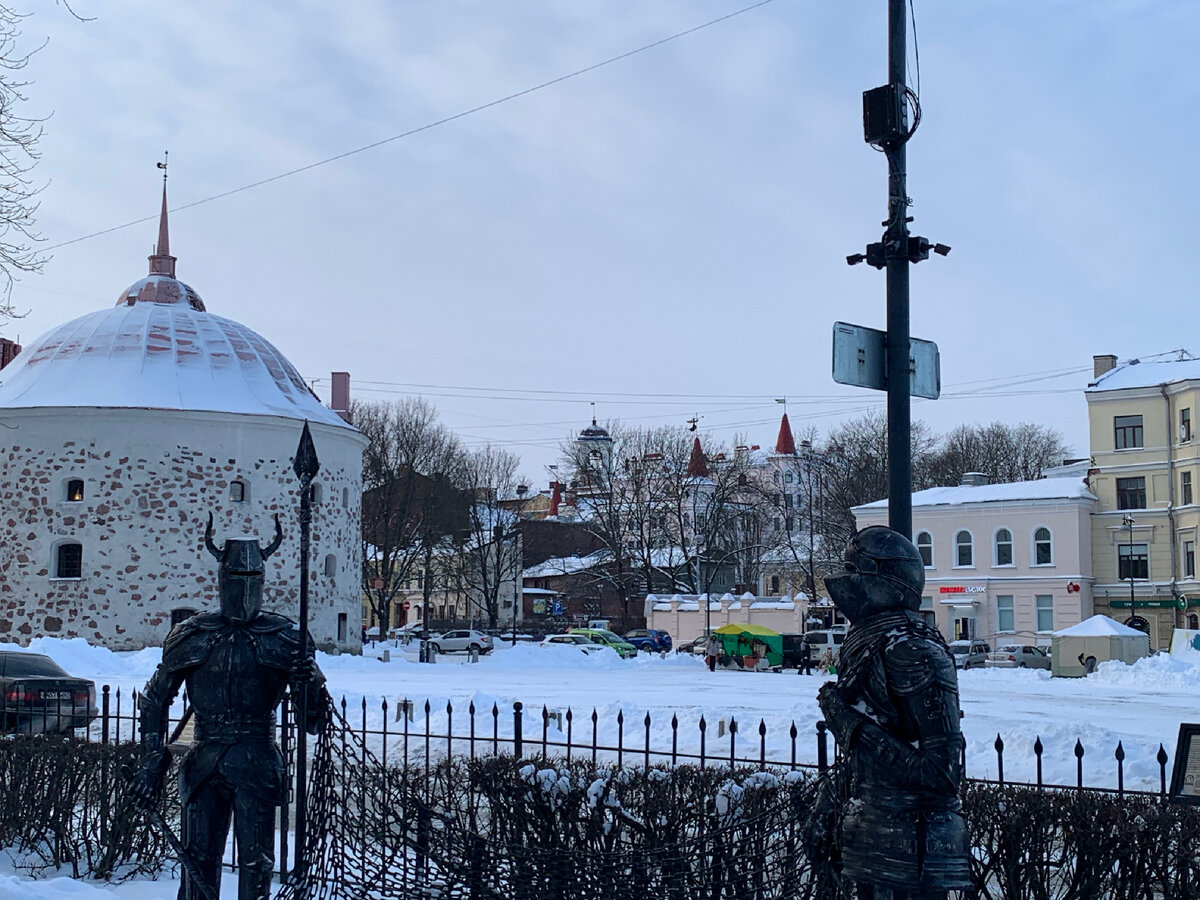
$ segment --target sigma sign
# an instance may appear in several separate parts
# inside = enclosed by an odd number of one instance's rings
[[[986,593],[986,588],[983,586],[941,586],[938,593],[945,594],[978,593]]]

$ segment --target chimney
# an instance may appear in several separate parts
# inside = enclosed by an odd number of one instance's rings
[[[346,372],[331,372],[332,383],[331,394],[331,408],[346,421],[349,421],[350,374]]]
[[[990,483],[988,474],[977,472],[967,472],[962,475],[960,484],[963,486],[984,486]]]
[[[0,370],[13,361],[22,349],[21,345],[5,338],[0,338]]]
[[[1102,375],[1114,369],[1117,363],[1117,356],[1110,354],[1105,354],[1101,355],[1093,355],[1094,378],[1098,378]]]

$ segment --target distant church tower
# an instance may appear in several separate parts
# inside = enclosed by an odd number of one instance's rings
[[[161,644],[173,620],[216,605],[216,565],[203,548],[204,523],[212,512],[216,542],[249,533],[269,542],[278,513],[284,529],[284,545],[267,563],[265,606],[294,617],[298,602],[298,495],[292,461],[304,420],[309,422],[322,466],[315,483],[311,557],[312,633],[320,646],[355,649],[360,639],[361,532],[360,523],[362,434],[320,403],[291,363],[262,336],[235,321],[210,314],[198,294],[175,276],[176,257],[170,255],[165,176],[158,241],[147,275],[121,293],[115,306],[68,321],[31,342],[0,374],[0,565],[0,639],[25,643],[35,636],[79,637],[119,650]]]

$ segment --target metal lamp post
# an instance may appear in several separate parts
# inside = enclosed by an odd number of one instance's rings
[[[701,534],[693,534],[693,548],[696,561],[696,587],[698,600],[702,593],[702,588],[701,561],[700,556],[704,543],[704,536]],[[705,594],[705,634],[706,638],[711,634],[710,617],[710,609],[709,598]]]
[[[1129,529],[1128,556],[1128,567],[1130,586],[1130,618],[1131,620],[1136,616],[1135,605],[1134,562],[1134,555],[1133,551],[1134,543],[1134,519],[1130,514],[1126,514],[1123,519],[1123,525]]]

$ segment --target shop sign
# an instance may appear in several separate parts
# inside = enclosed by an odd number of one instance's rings
[[[939,587],[939,594],[986,593],[986,587],[982,586],[971,586],[973,585],[963,586],[943,586]]]

